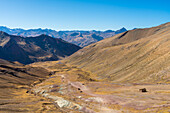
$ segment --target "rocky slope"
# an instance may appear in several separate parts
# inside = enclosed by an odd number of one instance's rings
[[[31,29],[27,30],[21,29],[12,29],[2,26],[0,26],[0,31],[3,31],[11,35],[17,35],[27,37],[38,36],[44,34],[45,34],[52,37],[59,38],[63,39],[64,40],[77,45],[83,47],[90,44],[101,40],[105,38],[111,37],[117,34],[127,31],[125,28],[123,28],[119,30],[115,31],[111,30],[103,31],[94,31],[96,30],[90,31],[75,31],[77,30],[73,31],[57,31],[49,29]]]
[[[143,29],[138,29],[127,31],[110,38],[108,38],[94,44],[92,44],[84,48],[67,58],[66,62],[72,65],[75,65],[98,75],[100,79],[101,79],[118,83],[170,83],[170,45],[170,23],[167,23],[156,27]]]
[[[1,31],[0,34],[0,58],[11,61],[18,61],[21,63],[26,64],[38,61],[57,60],[62,57],[68,56],[80,49],[80,47],[73,44],[67,42],[61,39],[53,38],[49,36],[45,35],[41,35],[36,37],[25,37],[10,35],[6,33]]]

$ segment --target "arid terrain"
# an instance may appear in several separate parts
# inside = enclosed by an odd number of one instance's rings
[[[50,103],[41,97],[37,97],[33,95],[27,93],[27,90],[31,88],[35,80],[40,82],[40,81],[44,80],[49,77],[50,73],[49,71],[41,68],[33,68],[29,66],[25,66],[21,64],[16,62],[17,63],[10,62],[0,59],[0,112],[4,113],[25,112],[36,112],[39,110],[43,109],[43,105],[47,103],[47,104]],[[55,109],[55,107],[52,108]]]
[[[0,0],[0,113],[170,113],[170,0]]]
[[[17,62],[9,62],[4,60],[0,60],[0,75],[1,73],[0,82],[1,86],[0,101],[0,112],[12,112],[10,113],[19,112],[33,112],[42,113],[46,112],[53,113],[170,113],[170,22],[156,27],[151,28],[130,30],[115,36],[90,45],[81,49],[69,57],[59,61],[54,61],[38,62],[27,65],[24,65]]]
[[[95,113],[123,113],[121,112],[130,113],[157,113],[155,112],[164,113],[168,113],[170,108],[170,96],[169,98],[170,90],[170,84],[139,84],[127,83],[129,84],[118,83],[106,82],[102,80],[97,80],[98,77],[89,72],[86,72],[81,69],[74,66],[69,66],[65,65],[60,62],[44,62],[32,64],[33,67],[37,67],[41,66],[45,68],[50,71],[54,71],[56,73],[41,83],[36,85],[32,88],[30,92],[36,95],[44,97],[51,100],[56,105],[64,112],[73,112],[78,113],[76,112]],[[146,88],[146,93],[139,90],[144,88]]]
[[[138,29],[127,31],[123,33],[110,38],[105,39],[94,44],[88,46],[75,53],[65,60],[66,63],[77,66],[80,68],[82,68],[98,75],[100,79],[104,79],[106,81],[110,81],[114,83],[170,83],[170,23],[166,23],[155,27],[142,29]]]

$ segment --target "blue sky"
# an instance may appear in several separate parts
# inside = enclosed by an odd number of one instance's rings
[[[58,30],[105,30],[110,29],[115,30],[124,27],[128,29],[156,26],[163,23],[170,22],[170,0],[0,0],[0,26],[6,26],[12,28],[22,28],[26,29],[33,28],[48,28]]]

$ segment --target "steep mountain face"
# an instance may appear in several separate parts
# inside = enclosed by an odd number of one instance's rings
[[[170,23],[167,23],[156,27],[143,29],[136,29],[124,32],[113,37],[109,38],[103,40],[85,47],[69,57],[65,61],[71,65],[75,65],[98,75],[100,79],[120,83],[170,83],[170,46]]]
[[[18,61],[25,64],[31,63],[37,61],[57,60],[61,57],[69,56],[75,52],[80,49],[80,47],[73,44],[71,44],[62,40],[62,39],[53,38],[49,36],[45,35],[41,35],[36,37],[24,37],[9,35],[8,34],[4,32],[0,32],[0,58],[11,61]]]
[[[77,45],[83,47],[90,44],[101,40],[105,38],[111,37],[117,34],[127,31],[125,28],[119,29],[121,30],[114,31],[110,30],[104,31],[94,31],[96,30],[90,31],[57,31],[49,29],[31,29],[27,30],[21,29],[12,29],[2,26],[0,26],[0,31],[3,31],[11,35],[17,35],[27,37],[38,36],[42,34],[45,34],[55,38],[60,38],[69,42]]]

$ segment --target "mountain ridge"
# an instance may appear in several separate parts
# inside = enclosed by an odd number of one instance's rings
[[[59,60],[61,56],[62,57],[68,56],[70,55],[79,49],[80,49],[80,47],[73,44],[67,42],[61,39],[53,38],[49,36],[45,35],[41,35],[36,37],[26,37],[16,36],[10,35],[4,32],[0,32],[0,53],[1,51],[0,57],[6,60],[13,61],[18,61],[25,64],[32,63],[36,61]]]
[[[94,43],[103,39],[106,38],[113,36],[119,33],[121,33],[127,31],[124,27],[118,30],[114,31],[113,30],[101,31],[92,30],[90,31],[77,30],[65,31],[57,31],[50,29],[40,29],[42,28],[34,29],[30,29],[26,30],[19,28],[11,29],[9,28],[4,26],[0,26],[0,31],[2,31],[6,32],[11,35],[17,35],[25,37],[38,36],[42,34],[45,34],[55,38],[60,38],[67,41],[68,42],[75,44],[82,47],[89,45],[89,44]],[[100,37],[97,39],[92,36]],[[112,32],[107,32],[110,31]]]
[[[161,82],[165,83],[169,83],[168,74],[169,70],[170,60],[168,60],[170,56],[169,55],[170,49],[168,45],[170,44],[169,40],[170,34],[170,23],[166,23],[159,26],[154,27],[150,28],[130,30],[125,32],[90,45],[78,51],[66,59],[64,60],[71,65],[75,65],[98,75],[100,78],[114,82],[123,82],[127,83],[131,82],[135,83],[137,81],[143,83],[157,83]],[[153,80],[151,76],[156,76],[157,74],[160,75],[154,78]],[[160,79],[159,76],[164,76],[164,79]],[[162,74],[163,70],[167,73]]]
[[[138,113],[146,113],[150,112],[154,113],[161,112],[168,112],[170,106],[169,102],[170,70],[170,23],[162,25],[153,28],[145,29],[139,29],[127,31],[112,37],[97,42],[83,48],[64,60],[56,61],[36,62],[28,65],[24,65],[17,62],[11,62],[0,59],[0,78],[1,84],[0,91],[1,102],[0,100],[1,107],[1,111],[12,112],[60,112],[64,113],[73,112],[79,113],[80,112],[94,113],[98,112],[103,113],[111,113],[115,112],[119,113],[123,112]],[[54,42],[54,38],[45,35],[41,35],[37,37],[27,37],[29,38],[15,36],[11,37],[9,35],[0,38],[0,47],[5,48],[11,45],[10,40],[19,47],[21,46],[23,50],[27,48],[27,52],[31,52],[35,49],[39,50],[39,47],[41,47],[45,55],[49,52],[53,52],[48,45],[50,43],[52,47]],[[63,41],[60,38],[58,42]],[[81,34],[73,34],[73,36],[77,35]],[[1,35],[6,33],[0,33]]]

